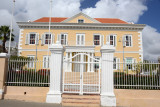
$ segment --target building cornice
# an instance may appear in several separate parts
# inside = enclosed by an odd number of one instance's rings
[[[94,23],[51,23],[51,29],[77,29],[92,30],[123,30],[138,31],[142,31],[145,26],[145,24],[110,24]],[[22,29],[47,29],[49,28],[49,24],[45,22],[17,22],[18,26]]]

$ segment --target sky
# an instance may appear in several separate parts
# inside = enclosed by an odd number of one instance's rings
[[[160,20],[159,22],[160,16],[159,12],[160,8],[160,0],[53,0],[52,11],[52,16],[55,17],[70,17],[81,12],[82,12],[94,18],[118,18],[128,22],[132,22],[136,24],[146,24],[146,26],[143,30],[143,41],[144,59],[149,60],[154,60],[156,61],[160,55]],[[18,41],[19,30],[18,26],[16,22],[26,21],[30,20],[33,21],[42,17],[47,17],[49,16],[50,8],[50,0],[16,0],[15,7],[13,22],[13,25],[14,33],[16,36],[16,41]],[[0,25],[10,25],[11,21],[11,16],[12,12],[13,2],[12,0],[0,0]]]

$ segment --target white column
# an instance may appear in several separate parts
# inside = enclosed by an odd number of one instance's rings
[[[105,44],[102,48],[101,46],[102,63],[101,68],[102,66],[101,77],[101,106],[116,106],[116,98],[114,92],[113,76],[113,60],[115,49],[114,47],[109,45],[108,43],[106,46]]]
[[[72,62],[71,64],[72,60],[72,52],[70,52],[70,61],[69,66],[70,64],[69,69],[69,71],[72,72]]]
[[[91,58],[92,56],[91,61],[91,72],[94,72],[94,66],[93,62],[94,60],[93,59],[94,55],[95,54],[91,53]]]
[[[91,66],[90,61],[90,56],[89,58],[90,54],[89,52],[88,55],[88,67],[86,68],[88,68],[87,72],[90,72],[90,64]]]
[[[70,53],[66,52],[66,60],[67,60],[65,63],[66,65],[66,70],[64,71],[68,72],[69,70],[69,64],[68,60],[67,59],[70,57],[68,57],[69,55],[68,54]]]
[[[62,73],[63,59],[63,55],[64,49],[62,45],[58,42],[56,44],[52,44],[49,48],[51,52],[50,69],[50,83],[49,92],[47,93],[46,102],[49,103],[61,103],[62,98],[61,98],[62,82]]]

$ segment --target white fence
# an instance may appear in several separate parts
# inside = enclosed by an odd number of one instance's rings
[[[9,86],[39,86],[37,87],[41,86],[45,86],[47,87],[49,86],[50,74],[50,70],[48,68],[44,68],[44,65],[48,64],[48,61],[42,61],[31,59],[20,59],[18,60],[8,60],[8,66],[7,78],[6,85]]]
[[[146,61],[142,63],[114,63],[114,87],[117,89],[160,89],[160,63],[157,63]]]

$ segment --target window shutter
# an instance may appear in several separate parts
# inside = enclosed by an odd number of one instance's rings
[[[39,35],[40,34],[36,33],[36,43],[38,46],[39,42]]]
[[[123,39],[122,41],[123,43],[123,46],[126,46],[126,36],[123,36],[122,40]]]
[[[130,37],[131,47],[133,45],[132,36],[128,36]]]
[[[30,38],[28,32],[26,35],[26,39],[25,44],[28,45],[29,44],[29,40]]]
[[[57,40],[61,43],[61,35],[59,33],[57,36]]]
[[[45,41],[45,34],[42,34],[41,41],[41,45],[44,45]]]
[[[116,69],[119,70],[120,68],[120,58],[116,58]]]
[[[103,46],[104,40],[103,42],[104,38],[104,35],[101,35],[101,46]]]
[[[136,58],[132,59],[132,66],[133,64],[132,69],[135,70],[136,69],[137,61],[136,63]]]
[[[55,35],[51,34],[51,44],[55,43],[54,42],[54,36]]]
[[[116,45],[117,40],[116,35],[114,35],[114,48]]]
[[[108,42],[110,45],[110,36],[109,34],[106,38],[106,44]]]

